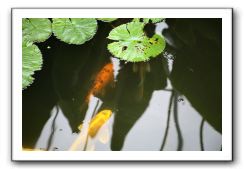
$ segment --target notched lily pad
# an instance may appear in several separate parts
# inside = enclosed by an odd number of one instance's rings
[[[83,44],[93,38],[97,30],[97,22],[95,18],[55,18],[54,17],[52,26],[53,28],[53,32],[56,37],[62,41],[66,42],[66,43],[79,45]]]
[[[23,38],[29,41],[34,42],[43,42],[48,39],[51,35],[52,33],[52,29],[50,20],[46,18],[25,18],[23,19],[22,20],[22,30]]]
[[[153,37],[148,40],[147,41],[148,44],[149,42],[148,46],[151,46],[145,50],[145,52],[148,56],[152,57],[156,57],[157,56],[164,51],[166,44],[165,39],[161,36],[157,34],[156,33]]]
[[[33,83],[34,79],[32,76],[32,74],[33,76],[35,71],[41,70],[42,62],[43,64],[42,55],[38,47],[31,42],[25,41],[23,41],[22,44],[22,89],[24,89],[28,87],[29,85]]]
[[[110,33],[108,37],[109,39],[117,41],[109,44],[108,45],[108,49],[114,56],[120,58],[118,59],[125,60],[131,62],[135,62],[146,61],[150,59],[150,57],[155,57],[162,53],[165,47],[165,41],[163,37],[159,35],[155,34],[152,38],[147,37],[143,31],[144,25],[144,23],[138,22],[129,22],[131,23],[121,25],[113,29]]]

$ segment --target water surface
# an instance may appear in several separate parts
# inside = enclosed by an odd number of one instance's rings
[[[154,31],[158,33],[163,33],[167,41],[166,51],[158,57],[142,63],[128,63],[119,60],[111,55],[106,48],[108,41],[107,36],[112,27],[104,23],[99,23],[99,28],[95,37],[83,45],[69,45],[61,42],[52,36],[45,42],[37,44],[42,52],[44,59],[43,69],[35,74],[35,82],[23,92],[23,147],[59,151],[67,150],[106,151],[114,150],[133,151],[176,151],[197,151],[204,150],[217,151],[221,150],[222,115],[221,90],[222,83],[221,70],[221,19],[168,19],[166,23],[158,24]],[[93,137],[88,136],[89,121],[103,110],[109,110],[113,113]],[[77,129],[82,123],[82,130]]]

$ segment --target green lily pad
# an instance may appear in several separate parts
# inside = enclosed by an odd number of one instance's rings
[[[95,18],[55,18],[54,17],[52,26],[53,28],[53,32],[56,37],[62,41],[63,41],[70,44],[74,44],[78,45],[83,44],[93,38],[97,30],[97,22]]]
[[[23,41],[22,46],[22,89],[24,89],[28,87],[29,85],[33,83],[34,79],[32,76],[33,75],[35,71],[41,70],[42,62],[43,64],[42,55],[38,47],[31,42]]]
[[[109,44],[108,45],[108,49],[114,56],[119,58],[119,59],[131,62],[135,62],[146,61],[150,59],[150,57],[155,57],[162,53],[165,47],[165,41],[163,37],[159,35],[155,34],[152,38],[147,37],[143,31],[144,25],[144,23],[138,22],[129,22],[131,23],[124,24],[117,27],[112,30],[109,35],[108,38],[116,41]]]
[[[28,18],[30,19],[25,18],[23,19],[22,20],[22,30],[23,38],[29,41],[34,42],[42,42],[49,38],[50,37],[52,33],[52,29],[50,20],[46,18]]]
[[[117,20],[119,18],[98,18],[96,19],[104,22],[111,22]]]

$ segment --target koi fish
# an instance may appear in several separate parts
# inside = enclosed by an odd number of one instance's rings
[[[86,102],[89,102],[89,100],[91,96],[91,95],[95,95],[100,93],[103,88],[104,90],[105,86],[107,86],[112,80],[113,82],[114,77],[113,70],[114,72],[113,68],[113,64],[111,62],[107,64],[106,64],[97,75],[94,82],[93,86],[89,92],[88,91],[88,96],[86,98]]]
[[[96,116],[92,118],[86,131],[82,132],[80,132],[78,136],[74,141],[69,149],[69,151],[74,151],[79,149],[80,146],[82,148],[90,151],[95,149],[94,145],[87,143],[89,138],[89,137],[93,138],[104,124],[108,121],[112,114],[112,111],[110,110],[104,110],[100,112],[96,115]],[[105,133],[103,133],[101,134],[101,138],[98,138],[100,142],[104,143],[104,144],[109,141],[109,133],[108,129],[105,129]],[[82,124],[78,126],[78,129],[81,130],[83,126],[83,124]]]
[[[87,97],[86,95],[85,100],[80,107],[80,109],[81,113],[88,104],[90,100],[91,96],[96,95],[100,93],[103,93],[104,90],[103,90],[109,83],[114,81],[114,74],[113,65],[110,61],[110,63],[106,64],[97,74],[95,79],[93,85],[89,91]]]
[[[94,137],[102,126],[103,126],[104,122],[105,124],[111,116],[112,115],[112,111],[110,110],[104,110],[100,112],[94,117],[93,117],[89,124],[88,130],[88,134],[90,137]],[[82,129],[82,124],[77,128],[80,130]]]

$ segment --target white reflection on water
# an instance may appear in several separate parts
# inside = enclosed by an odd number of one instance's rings
[[[162,143],[163,138],[166,126],[168,103],[169,105],[170,91],[159,90],[154,92],[151,99],[148,107],[140,119],[135,124],[128,134],[125,140],[124,145],[122,150],[129,151],[152,150],[159,150]],[[191,106],[189,102],[184,97],[184,101],[178,103],[178,113],[179,123],[182,133],[184,141],[183,146],[183,150],[189,151],[194,150],[200,150],[199,129],[201,121],[201,116]],[[73,134],[67,120],[60,109],[55,124],[55,131],[50,150],[58,149],[56,150],[68,150],[74,141],[78,136],[78,134]],[[96,137],[88,142],[88,150],[94,148],[95,151],[110,150],[110,141],[112,133],[113,117],[111,117],[107,124],[103,126]],[[205,121],[204,130],[204,146],[205,150],[211,150],[213,151],[220,150],[221,140],[221,135],[217,132]],[[167,141],[164,150],[169,151],[175,151],[177,146],[177,133],[175,127],[174,117],[172,112],[171,117]],[[48,139],[50,134],[50,130],[55,113],[53,113],[44,127],[35,148],[46,148]],[[98,98],[93,97],[91,100],[90,110],[88,110],[88,117]],[[102,132],[106,132],[110,136],[104,136]],[[108,142],[103,143],[103,140],[109,138]],[[83,148],[79,147],[76,149],[80,150]],[[53,112],[57,111],[54,107]]]

